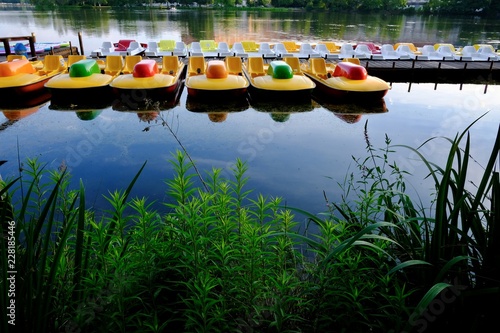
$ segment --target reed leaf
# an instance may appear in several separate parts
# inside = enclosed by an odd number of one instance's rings
[[[80,181],[79,199],[78,216],[78,220],[76,232],[76,242],[74,251],[75,255],[74,264],[74,277],[73,281],[74,287],[74,292],[73,297],[74,301],[81,301],[81,292],[82,264],[82,260],[85,249],[83,245],[84,241],[85,215],[85,193],[83,183],[84,182]]]
[[[418,265],[427,265],[432,266],[432,264],[422,260],[408,260],[397,265],[390,270],[387,274],[388,275],[392,275],[392,274],[401,270],[403,270],[408,267],[412,267]]]
[[[103,251],[106,252],[117,224],[121,218],[122,210],[123,209],[128,197],[131,193],[132,189],[136,182],[146,165],[147,161],[145,161],[130,183],[118,202],[117,201],[118,206],[116,206],[112,217],[109,222],[107,229],[106,237],[104,241],[104,246]]]
[[[434,299],[444,290],[449,287],[453,287],[450,283],[439,282],[431,287],[422,298],[416,307],[414,311],[410,317],[410,319],[405,329],[406,332],[410,332],[418,319],[426,310]]]

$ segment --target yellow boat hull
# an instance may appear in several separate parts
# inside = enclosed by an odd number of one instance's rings
[[[312,92],[316,85],[312,80],[301,73],[295,72],[293,68],[285,61],[273,61],[269,64],[265,65],[262,58],[249,58],[245,66],[244,72],[251,84],[250,91],[250,95],[253,100],[276,100],[285,101],[310,100]]]
[[[321,94],[324,97],[330,97],[334,99],[358,99],[359,101],[374,100],[383,98],[390,89],[390,85],[385,81],[379,78],[368,75],[366,69],[359,65],[347,62],[341,62],[335,65],[331,65],[327,66],[324,59],[320,58],[310,59],[308,64],[301,67],[303,72],[316,83],[315,93]]]
[[[130,90],[135,89],[155,89],[164,88],[166,89],[176,84],[176,77],[166,74],[157,74],[152,77],[140,78],[136,78],[131,74],[126,74],[116,77],[111,83],[111,87],[119,89],[126,89]]]
[[[62,74],[50,80],[45,86],[50,89],[59,89],[63,90],[80,89],[100,87],[106,86],[110,84],[113,79],[112,75],[102,74],[97,74],[97,73],[87,77],[70,77],[69,74]]]
[[[185,83],[189,96],[196,99],[231,99],[245,97],[250,84],[246,77],[240,74],[232,73],[225,62],[220,60],[215,60],[209,61],[206,65],[203,57],[191,57],[187,77]]]
[[[141,108],[151,102],[162,102],[175,100],[178,91],[182,85],[185,74],[185,67],[184,63],[178,61],[178,57],[174,57],[170,56],[167,61],[164,56],[164,67],[160,70],[156,61],[149,59],[145,59],[136,64],[131,74],[123,74],[116,77],[110,84],[118,103],[130,109],[136,109]],[[170,70],[165,67],[169,66]]]
[[[25,58],[20,59],[15,59],[11,61],[5,61],[0,63],[0,98],[3,100],[9,100],[13,102],[17,99],[20,103],[32,95],[41,94],[45,92],[44,86],[46,82],[57,75],[59,75],[63,69],[62,67],[55,70],[41,70],[43,67],[43,63],[38,62],[30,62]],[[61,58],[55,58],[57,62]]]
[[[63,108],[68,106],[75,107],[103,107],[111,105],[112,93],[109,83],[113,80],[113,76],[106,74],[102,74],[96,60],[90,59],[83,59],[71,65],[68,73],[62,74],[51,79],[44,85],[52,93],[52,103],[57,108]]]

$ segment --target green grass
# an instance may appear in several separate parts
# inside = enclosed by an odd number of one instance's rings
[[[99,219],[86,207],[83,183],[76,189],[69,189],[70,176],[67,172],[46,170],[36,159],[26,161],[19,178],[6,181],[0,187],[0,217],[2,221],[16,220],[17,279],[16,284],[16,331],[33,332],[344,332],[430,332],[450,328],[479,327],[492,319],[483,304],[500,296],[500,256],[495,239],[499,239],[498,208],[499,179],[497,170],[500,142],[500,134],[496,137],[480,183],[473,187],[468,182],[471,144],[467,129],[452,139],[444,139],[450,146],[446,164],[442,167],[425,158],[418,148],[394,146],[388,137],[384,148],[374,149],[367,138],[367,158],[354,158],[356,169],[338,186],[344,195],[341,202],[329,202],[330,211],[320,215],[283,206],[280,199],[252,193],[247,187],[247,164],[237,159],[231,178],[224,178],[220,169],[213,169],[202,175],[185,150],[172,155],[175,176],[165,181],[165,190],[173,200],[166,214],[157,213],[146,198],[131,198],[130,193],[147,163],[141,167],[127,189],[104,194],[110,206]],[[408,149],[420,156],[436,188],[435,208],[427,211],[406,194],[406,173],[389,159],[394,149]],[[8,304],[7,265],[2,259],[0,287],[0,305],[5,308]],[[294,214],[305,216],[318,232],[300,233],[299,220]],[[14,332],[3,317],[2,332]],[[2,253],[6,253],[7,241],[0,241]],[[6,224],[1,224],[2,235],[7,232]],[[443,312],[435,313],[436,306],[443,306]]]

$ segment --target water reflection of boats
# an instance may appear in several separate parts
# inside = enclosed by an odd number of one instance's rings
[[[210,101],[205,102],[198,99],[194,99],[187,95],[186,102],[186,110],[197,113],[228,113],[246,111],[249,107],[249,102],[245,99],[239,99],[226,101],[222,102]]]
[[[215,103],[201,101],[198,99],[194,99],[187,95],[186,102],[186,110],[196,113],[207,114],[210,121],[218,123],[219,122],[224,122],[227,118],[228,114],[233,113],[244,111],[249,108],[249,104],[246,99],[242,100],[240,99],[224,101],[225,102],[213,102]]]
[[[129,112],[143,112],[162,111],[166,111],[174,108],[180,105],[180,97],[182,93],[184,85],[184,82],[181,82],[179,86],[176,90],[174,95],[170,96],[167,100],[158,100],[154,101],[152,100],[148,102],[137,103],[129,99],[116,99],[112,104],[112,109],[116,111]]]
[[[40,107],[41,106],[37,106],[33,107],[24,109],[3,109],[2,112],[7,119],[11,121],[16,121],[26,117],[38,111]]]
[[[6,129],[10,126],[14,124],[18,121],[35,113],[47,102],[45,102],[38,105],[29,108],[17,109],[10,109],[6,108],[2,109],[2,114],[6,117],[7,121],[0,123],[0,131]]]
[[[7,99],[0,99],[0,108],[9,109],[20,111],[23,109],[27,108],[40,107],[51,99],[51,95],[47,90],[43,90],[38,93],[30,94],[21,99],[17,100]]]
[[[273,113],[294,113],[309,112],[313,110],[319,106],[313,100],[309,99],[310,100],[299,102],[282,102],[278,103],[269,101],[263,101],[259,102],[251,101],[251,107],[255,110],[260,112]]]
[[[78,107],[80,108],[63,107],[52,104],[50,104],[49,107],[50,111],[51,110],[66,112],[74,112],[79,119],[85,121],[92,120],[96,118],[102,113],[103,109],[104,108],[88,108]]]
[[[288,120],[292,114],[309,112],[319,107],[318,103],[310,99],[308,101],[296,102],[293,101],[276,103],[276,102],[265,101],[257,102],[251,101],[251,107],[255,110],[259,112],[269,113],[272,119],[277,122],[284,122]]]
[[[321,106],[330,111],[336,116],[344,121],[348,123],[356,123],[361,119],[363,115],[378,114],[387,113],[388,109],[384,99],[367,102],[359,103],[361,102],[341,103],[336,103],[326,102],[322,100],[318,100]]]
[[[78,118],[85,121],[92,120],[98,117],[102,112],[102,110],[85,110],[83,111],[77,111],[75,112]]]
[[[0,131],[6,129],[18,121],[31,115],[37,112],[47,103],[50,98],[50,94],[46,93],[47,94],[42,95],[37,99],[27,99],[29,105],[19,106],[19,103],[15,103],[15,106],[8,103],[4,104],[2,100],[0,107],[3,114],[7,120],[0,124]]]

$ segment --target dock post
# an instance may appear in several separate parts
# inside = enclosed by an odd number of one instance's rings
[[[79,43],[80,47],[80,54],[82,55],[86,54],[84,52],[82,38],[82,33],[80,32],[78,32]]]
[[[35,47],[36,37],[34,32],[32,32],[30,37],[29,40],[31,55],[34,59],[36,56],[36,51]]]
[[[463,68],[463,77],[465,77],[466,73],[466,71],[468,63],[466,61]],[[460,90],[462,90],[463,85],[464,81],[464,78],[462,78],[462,82],[460,84]]]

